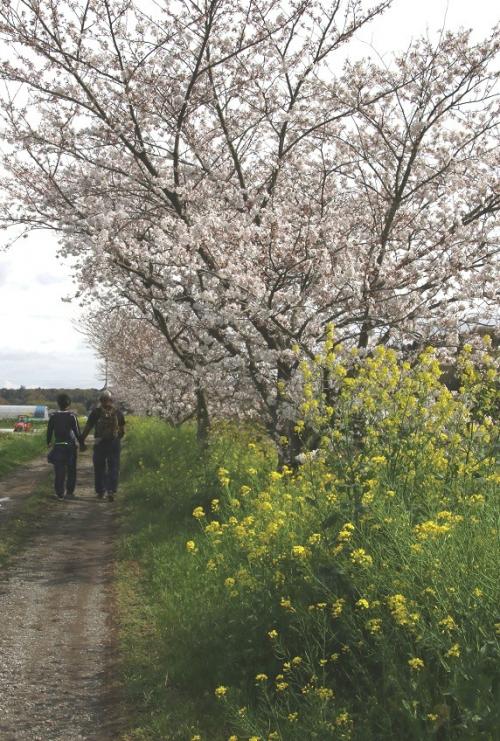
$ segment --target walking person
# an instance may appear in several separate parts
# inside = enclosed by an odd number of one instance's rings
[[[98,499],[103,499],[106,494],[109,501],[113,501],[117,490],[119,474],[121,442],[125,429],[125,421],[123,413],[113,405],[112,394],[106,390],[100,394],[100,405],[91,412],[82,434],[82,444],[90,432],[94,428],[94,442],[93,459],[95,482],[95,491]]]
[[[47,428],[47,445],[51,445],[53,437],[55,442],[47,457],[48,461],[54,465],[54,485],[56,498],[60,500],[74,498],[77,474],[77,446],[82,446],[82,437],[77,417],[75,413],[69,409],[71,400],[67,393],[62,393],[57,396],[57,402],[59,409],[50,415]]]

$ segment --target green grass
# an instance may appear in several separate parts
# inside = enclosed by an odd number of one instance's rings
[[[50,490],[48,478],[37,485],[34,493],[24,500],[21,508],[16,514],[0,527],[0,566],[5,566],[9,559],[21,548],[27,537],[35,528],[46,505],[46,497]],[[27,462],[41,454],[45,448],[45,423],[37,423],[38,431],[34,433],[0,433],[0,479]],[[6,427],[12,420],[0,421],[0,427]]]
[[[24,463],[42,453],[45,448],[45,432],[43,428],[33,433],[0,433],[0,477],[4,476],[8,473]]]
[[[0,567],[4,568],[12,557],[21,550],[28,537],[41,525],[41,517],[46,512],[47,500],[51,493],[51,485],[48,478],[36,486],[35,491],[23,501],[22,506],[15,516],[10,518],[0,526]]]
[[[187,426],[176,430],[157,420],[129,420],[126,450],[123,462],[123,477],[126,481],[122,513],[125,533],[119,550],[118,583],[117,587],[121,620],[120,642],[128,704],[133,711],[134,721],[124,738],[131,741],[158,739],[165,741],[184,741],[202,730],[205,737],[214,738],[217,730],[224,727],[224,720],[212,694],[205,691],[203,683],[187,684],[179,679],[183,670],[178,668],[179,649],[183,653],[180,641],[187,641],[190,648],[197,642],[194,636],[182,636],[180,628],[187,605],[178,606],[174,627],[172,622],[176,588],[181,593],[187,578],[192,578],[192,599],[196,600],[195,574],[188,576],[186,571],[192,564],[185,551],[186,534],[194,533],[197,528],[190,513],[200,500],[208,502],[217,484],[217,479],[210,460],[197,446],[194,428]],[[167,583],[173,592],[167,594]]]

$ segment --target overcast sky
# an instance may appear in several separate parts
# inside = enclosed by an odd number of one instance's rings
[[[49,387],[101,387],[102,382],[98,374],[95,355],[75,326],[81,309],[76,305],[66,303],[61,300],[73,291],[69,266],[56,258],[57,247],[53,236],[47,233],[37,232],[19,241],[6,252],[0,253],[0,387],[36,386]]]
[[[37,232],[27,239],[18,241],[7,253],[0,252],[0,386],[16,387],[22,384],[29,387],[100,387],[103,383],[98,371],[98,361],[75,325],[78,321],[79,307],[61,300],[72,292],[69,266],[56,258],[57,247],[54,236],[48,233]],[[478,37],[487,35],[500,18],[500,6],[497,0],[394,0],[393,8],[361,32],[356,49],[357,55],[368,54],[371,45],[384,55],[406,47],[411,38],[427,32],[431,35],[443,26],[449,29],[472,28]]]

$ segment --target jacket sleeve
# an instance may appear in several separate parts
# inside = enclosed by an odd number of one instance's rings
[[[80,441],[83,442],[93,427],[95,426],[97,418],[97,411],[95,408],[90,414],[84,427],[83,431],[80,436]]]
[[[82,435],[79,424],[76,414],[72,414],[72,429],[79,444],[82,442]]]
[[[121,410],[117,410],[116,416],[117,414],[118,428],[118,434],[121,439],[124,435],[125,433],[125,418]]]

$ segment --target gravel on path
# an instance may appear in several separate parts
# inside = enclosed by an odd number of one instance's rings
[[[90,454],[80,457],[77,499],[60,502],[47,500],[47,513],[32,539],[4,573],[0,572],[0,741],[116,741],[119,737],[119,705],[114,668],[116,661],[112,615],[112,588],[113,544],[116,527],[114,504],[96,501],[93,491]],[[6,478],[0,485],[0,495],[17,497],[16,480],[24,493],[36,476],[36,463],[27,476],[25,469],[9,476],[9,490],[5,490]]]

